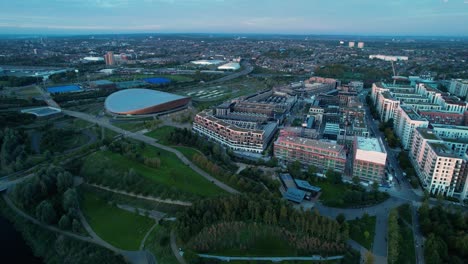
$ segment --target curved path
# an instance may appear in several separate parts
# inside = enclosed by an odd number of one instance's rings
[[[144,135],[127,131],[113,125],[109,123],[107,119],[102,118],[98,118],[85,113],[67,110],[63,110],[62,112],[67,115],[87,121],[109,129],[126,137],[128,137],[138,141],[140,141],[153,146],[170,152],[176,155],[182,162],[184,164],[188,166],[206,179],[227,192],[234,194],[239,194],[240,192],[220,181],[210,175],[203,170],[198,167],[185,157],[182,153],[177,150],[167,146],[156,143],[155,139]]]
[[[323,215],[335,219],[339,214],[343,214],[347,220],[353,220],[361,217],[366,213],[372,216],[376,216],[375,234],[372,248],[372,252],[374,255],[376,263],[387,263],[387,224],[389,212],[392,209],[407,202],[403,199],[395,197],[391,197],[384,202],[370,207],[349,209],[327,207],[318,202],[316,203],[316,207],[322,216]],[[361,248],[359,251],[366,253]],[[353,243],[348,242],[351,246]]]
[[[5,192],[2,196],[7,205],[11,209],[17,214],[31,222],[47,230],[67,236],[71,238],[98,245],[108,249],[112,251],[117,254],[124,256],[131,263],[135,264],[139,264],[156,263],[154,257],[151,253],[144,251],[127,251],[119,249],[109,244],[96,235],[84,218],[80,211],[80,217],[85,228],[92,237],[88,237],[80,235],[75,234],[67,231],[62,230],[54,226],[44,224],[36,219],[27,214],[15,206],[14,204],[9,198]]]
[[[107,248],[106,246],[106,245],[101,244],[93,239],[92,238],[79,235],[66,231],[65,231],[53,226],[47,225],[41,222],[27,214],[15,206],[12,201],[8,198],[7,194],[4,193],[2,196],[4,200],[10,209],[11,209],[17,214],[29,221],[41,227],[50,231],[58,233],[66,236],[86,242],[93,243]],[[113,249],[109,248],[108,249],[112,250]],[[119,253],[119,252],[114,251],[114,252]]]
[[[163,199],[155,197],[149,196],[145,196],[137,194],[131,193],[125,191],[119,190],[114,189],[100,185],[89,183],[85,183],[88,185],[104,190],[115,193],[133,197],[162,203],[178,205],[183,206],[192,206],[191,202],[175,200],[167,199]]]
[[[174,255],[177,259],[180,264],[187,264],[182,256],[180,255],[179,250],[179,249],[176,244],[176,238],[174,230],[171,230],[170,237],[170,245]]]
[[[139,250],[143,250],[147,239],[151,233],[156,227],[158,224],[158,223],[156,220],[155,223],[148,231],[145,235],[140,244]]]
[[[249,260],[260,261],[269,261],[273,262],[290,261],[323,261],[334,260],[343,259],[343,256],[322,257],[317,255],[315,255],[308,257],[245,257],[227,256],[223,256],[204,254],[198,254],[199,257],[203,258],[216,259],[229,262],[232,260],[238,260],[245,261]]]

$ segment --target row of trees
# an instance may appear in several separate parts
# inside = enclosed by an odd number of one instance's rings
[[[176,224],[178,233],[181,239],[186,242],[199,233],[204,228],[220,222],[231,222],[235,221],[246,222],[256,222],[256,223],[282,227],[288,230],[302,233],[319,239],[325,241],[345,242],[349,235],[340,230],[340,225],[335,221],[322,216],[315,212],[303,212],[295,209],[285,201],[256,195],[239,195],[212,199],[208,199],[200,201],[196,203],[179,216]]]
[[[0,76],[0,82],[4,83],[4,86],[10,87],[14,87],[23,86],[34,84],[38,82],[42,81],[42,78],[32,77],[27,77],[7,76]]]
[[[227,251],[236,251],[251,255],[258,253],[264,246],[265,241],[269,241],[270,246],[275,244],[276,248],[271,248],[273,254],[274,250],[280,250],[284,253],[289,253],[290,256],[299,255],[301,256],[315,254],[320,254],[324,256],[343,253],[346,249],[346,245],[341,241],[325,241],[319,238],[293,230],[292,232],[275,224],[269,225],[255,223],[237,222],[221,222],[204,228],[196,236],[192,238],[188,244],[189,248],[193,248],[196,252],[209,253]]]
[[[401,151],[398,156],[398,161],[402,170],[406,173],[406,177],[409,179],[411,184],[413,188],[417,188],[419,186],[419,182],[417,178],[415,169],[411,163],[408,153],[408,152]]]
[[[416,262],[416,255],[414,247],[414,240],[411,219],[411,209],[409,204],[405,204],[391,210],[388,221],[388,263],[409,264]]]
[[[180,145],[178,144],[193,147],[198,149],[210,159],[225,169],[232,171],[234,171],[238,168],[231,162],[231,157],[230,153],[218,145],[213,143],[198,135],[185,128],[183,129],[177,128],[172,132],[168,135],[168,141],[173,144]]]
[[[27,135],[23,131],[9,128],[4,128],[6,129],[0,130],[0,174],[6,174],[21,170],[28,167],[29,163],[29,158],[30,148],[29,139]]]
[[[440,206],[430,208],[426,201],[419,209],[419,218],[422,232],[426,239],[424,245],[424,251],[426,263],[430,264],[443,263],[452,263],[456,264],[460,263],[468,263],[468,216],[458,211],[456,212],[451,212]]]
[[[78,212],[79,203],[77,191],[73,186],[73,176],[62,168],[51,165],[38,171],[32,178],[14,187],[11,195],[15,204],[29,212],[34,213],[37,219],[47,224],[56,225],[57,223],[61,229],[72,230],[77,233],[81,232],[81,225],[79,221]]]
[[[12,128],[21,125],[26,125],[31,123],[35,121],[36,117],[36,116],[30,114],[26,114],[17,112],[0,112],[0,130],[5,128],[7,127]]]
[[[383,132],[386,140],[389,146],[393,148],[400,146],[401,143],[398,137],[396,137],[396,136],[393,129],[393,124],[394,122],[393,117],[386,122],[382,122],[379,126],[379,130]]]
[[[57,103],[61,103],[69,101],[81,100],[90,99],[94,99],[102,97],[106,97],[117,90],[118,89],[100,89],[102,90],[84,92],[76,93],[58,93],[53,95],[54,99]]]

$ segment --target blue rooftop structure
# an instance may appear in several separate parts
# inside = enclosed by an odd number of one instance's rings
[[[76,85],[66,85],[68,86],[64,86],[48,87],[46,91],[52,94],[58,93],[75,92],[82,91],[82,89],[80,86]]]
[[[171,82],[171,80],[167,78],[157,77],[155,78],[148,78],[142,79],[146,82],[152,84],[166,84]]]
[[[288,188],[288,190],[284,193],[283,197],[288,200],[293,202],[300,203],[303,201],[306,194],[304,191],[294,188]]]
[[[314,186],[310,185],[310,183],[306,181],[302,180],[294,179],[296,180],[294,180],[298,188],[301,190],[313,192],[320,192],[322,188]]]
[[[296,183],[295,185],[294,180],[290,174],[284,173],[286,174],[280,174],[280,179],[283,184],[285,188],[285,189],[294,188],[296,187]]]

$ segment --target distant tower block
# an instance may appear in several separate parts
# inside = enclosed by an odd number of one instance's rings
[[[114,57],[114,55],[112,51],[107,52],[104,56],[105,63],[110,66],[115,64]]]
[[[350,41],[349,43],[349,47],[352,48],[356,47],[355,46],[355,42],[354,41]]]
[[[362,49],[363,47],[364,49],[364,42],[358,42],[358,48]]]

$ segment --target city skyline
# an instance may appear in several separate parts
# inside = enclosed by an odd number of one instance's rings
[[[52,0],[46,2],[35,0],[27,0],[19,2],[0,2],[0,34],[91,34],[114,33],[180,33],[287,34],[375,35],[452,36],[468,36],[468,1],[464,0],[404,1],[375,1],[367,0],[335,1],[307,0],[283,1],[212,0]]]

